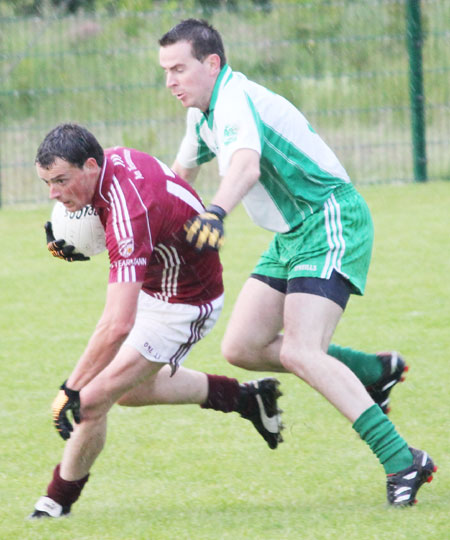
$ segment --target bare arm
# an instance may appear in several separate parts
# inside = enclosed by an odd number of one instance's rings
[[[193,184],[197,176],[200,169],[200,166],[192,168],[186,168],[181,165],[176,159],[171,168],[178,175],[190,184]]]
[[[220,206],[228,213],[237,205],[251,188],[255,185],[259,178],[260,174],[260,156],[256,151],[249,149],[240,149],[235,152],[231,158],[231,162],[226,173],[222,179],[218,190],[210,203]]]
[[[254,150],[248,149],[238,149],[232,155],[230,164],[210,205],[206,206],[206,211],[187,221],[184,226],[186,242],[200,252],[206,249],[219,250],[224,243],[224,228],[223,221],[225,217],[242,199],[257,182],[260,176],[260,154]],[[183,170],[179,167],[179,163],[175,162],[173,169],[182,175]]]
[[[83,387],[111,362],[134,324],[137,308],[137,301],[139,292],[142,286],[141,282],[135,283],[113,283],[108,285],[105,308],[85,350],[79,360],[67,382],[67,387],[78,391]]]
[[[227,172],[222,179],[218,190],[211,203],[220,206],[228,213],[238,204],[245,195],[258,180],[260,175],[260,156],[256,151],[249,149],[241,149],[236,151],[233,155]],[[171,168],[177,174],[192,185],[198,174],[200,167],[190,168],[184,168],[176,159]]]

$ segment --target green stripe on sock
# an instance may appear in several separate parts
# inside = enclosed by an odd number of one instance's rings
[[[378,458],[385,470],[386,474],[396,473],[411,466],[413,462],[413,458],[406,442],[398,433],[392,423],[376,403],[365,411],[360,416],[353,425],[353,428],[368,445]]]

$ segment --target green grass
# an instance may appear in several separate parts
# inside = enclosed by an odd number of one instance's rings
[[[448,360],[450,348],[449,219],[450,182],[421,185],[368,187],[362,190],[373,212],[376,234],[374,254],[365,297],[352,299],[333,341],[369,351],[396,348],[402,352],[410,365],[407,381],[394,390],[391,418],[410,444],[427,449],[440,467],[434,481],[421,489],[417,507],[401,510],[386,507],[383,470],[366,445],[360,442],[349,424],[320,397],[293,376],[282,375],[285,441],[276,452],[269,450],[250,424],[234,414],[225,415],[191,406],[128,409],[116,407],[111,410],[107,445],[94,467],[91,478],[68,520],[29,522],[24,519],[48,483],[52,469],[61,456],[63,445],[51,426],[50,405],[60,383],[66,377],[82,351],[103,306],[108,267],[106,258],[102,255],[85,264],[69,264],[52,259],[45,251],[42,225],[49,213],[49,208],[0,211],[0,232],[2,240],[0,310],[0,401],[1,459],[0,476],[1,540],[207,540],[230,539],[269,540],[327,539],[368,540],[398,539],[447,540],[450,509],[449,379]],[[227,243],[223,251],[227,295],[225,311],[214,332],[195,348],[186,366],[245,379],[255,376],[226,364],[219,354],[220,340],[237,292],[271,235],[253,226],[241,208],[227,219]]]

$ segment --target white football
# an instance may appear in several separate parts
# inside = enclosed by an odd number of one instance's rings
[[[88,205],[75,212],[68,211],[62,203],[56,201],[51,214],[51,219],[54,236],[56,240],[64,239],[66,244],[75,245],[75,251],[90,257],[98,254],[106,250],[105,233],[97,212],[92,206]]]

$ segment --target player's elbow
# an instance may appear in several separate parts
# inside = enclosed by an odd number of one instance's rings
[[[130,332],[134,324],[125,320],[114,320],[107,323],[99,326],[98,330],[102,335],[102,340],[105,345],[114,346],[120,345],[126,338]]]
[[[246,182],[249,189],[255,185],[258,181],[260,177],[260,167],[259,160],[251,160],[245,168],[245,172]]]
[[[249,149],[241,149],[236,151],[233,155],[230,168],[231,172],[231,176],[241,179],[242,184],[249,190],[259,179],[261,173],[260,168],[260,155],[255,150]]]
[[[129,321],[117,321],[112,325],[111,332],[111,337],[117,342],[122,342],[128,335],[133,327],[133,323]]]

